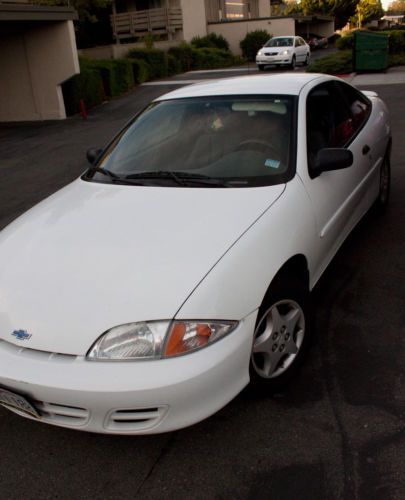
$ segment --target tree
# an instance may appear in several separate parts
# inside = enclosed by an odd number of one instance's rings
[[[73,7],[78,12],[79,20],[75,22],[76,40],[78,48],[85,48],[100,45],[109,44],[113,42],[112,35],[112,31],[109,17],[111,13],[111,8],[112,0],[68,0],[69,6]],[[34,2],[42,5],[61,6],[66,6],[66,0],[34,0]]]
[[[394,0],[388,5],[387,12],[385,12],[389,15],[405,15],[405,0]]]
[[[284,3],[285,7],[282,11],[282,15],[288,16],[291,15],[298,14],[302,14],[303,12],[301,5],[301,3],[297,0],[286,0]]]
[[[80,21],[84,21],[97,22],[98,20],[97,15],[96,17],[95,12],[102,10],[108,7],[112,4],[112,0],[69,0],[69,6],[73,7],[78,13]],[[44,5],[61,6],[66,6],[66,0],[34,0],[36,3]]]
[[[335,18],[335,26],[337,29],[342,28],[346,24],[350,17],[354,16],[356,11],[356,7],[359,1],[360,0],[301,0],[300,4],[304,14],[316,14],[334,16]]]
[[[384,11],[382,7],[381,0],[360,0],[356,7],[356,12],[352,19],[355,24],[360,28],[366,23],[371,21],[383,17]]]

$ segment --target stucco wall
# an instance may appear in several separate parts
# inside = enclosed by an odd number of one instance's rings
[[[258,0],[258,5],[259,17],[263,18],[264,17],[270,17],[271,13],[270,2],[269,0]]]
[[[257,30],[267,30],[272,36],[291,35],[295,34],[295,20],[291,18],[280,19],[282,18],[274,18],[272,19],[265,19],[236,22],[218,23],[208,25],[208,32],[223,35],[227,40],[229,42],[231,51],[236,54],[241,54],[239,43],[246,35],[249,32]]]
[[[181,4],[183,15],[183,39],[188,42],[195,36],[205,36],[207,33],[205,2],[200,0],[181,0]]]
[[[72,20],[54,23],[44,24],[37,28],[27,30],[23,34],[2,38],[0,42],[0,67],[3,75],[0,81],[0,121],[19,121],[61,119],[66,117],[60,84],[79,71],[79,66],[75,41],[74,29]]]

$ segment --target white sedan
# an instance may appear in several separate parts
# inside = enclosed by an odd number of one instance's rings
[[[0,404],[18,414],[45,423],[100,433],[143,434],[169,431],[193,424],[215,413],[237,395],[250,381],[267,391],[278,390],[297,372],[309,343],[308,295],[348,234],[374,203],[381,211],[389,201],[391,130],[386,105],[372,92],[361,92],[336,77],[312,74],[239,77],[189,86],[160,97],[134,118],[104,150],[92,150],[87,154],[93,165],[78,179],[24,214],[0,233],[0,395]]]
[[[258,52],[256,56],[256,63],[259,70],[264,70],[267,65],[290,66],[293,70],[297,63],[308,65],[310,61],[310,47],[301,36],[281,36],[271,38]]]

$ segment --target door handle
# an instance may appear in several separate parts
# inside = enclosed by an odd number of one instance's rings
[[[364,145],[362,151],[363,155],[365,155],[370,151],[370,147],[368,145]]]

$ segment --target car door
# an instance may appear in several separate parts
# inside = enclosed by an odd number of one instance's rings
[[[297,60],[298,62],[302,62],[305,60],[306,54],[306,50],[305,45],[303,41],[300,37],[295,37],[296,49],[296,54]]]
[[[350,108],[341,91],[333,80],[316,86],[305,95],[301,97],[300,112],[301,125],[306,127],[299,146],[299,161],[298,172],[312,203],[317,227],[317,238],[314,263],[315,281],[323,271],[349,232],[368,208],[370,204],[363,184],[369,170],[370,160],[363,150],[367,143],[360,131],[355,129]],[[322,173],[317,176],[314,172],[314,165],[317,153],[324,148],[346,148],[352,151],[354,160],[351,167]]]

